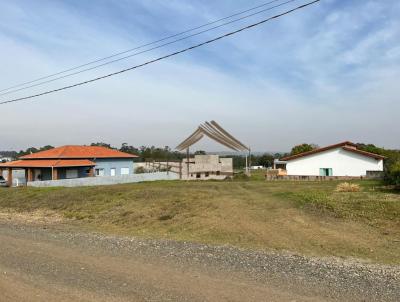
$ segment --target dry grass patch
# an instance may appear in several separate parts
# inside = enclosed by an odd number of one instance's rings
[[[230,244],[246,248],[269,249],[282,249],[309,254],[359,257],[377,262],[400,263],[400,195],[373,189],[380,184],[373,182],[357,182],[363,188],[362,192],[335,192],[338,182],[295,182],[281,181],[271,182],[247,180],[219,182],[212,181],[196,182],[158,182],[96,187],[74,188],[17,188],[0,190],[0,209],[12,209],[17,212],[51,211],[83,227],[110,233],[218,244]]]
[[[339,184],[338,184],[335,190],[337,192],[357,192],[361,191],[361,189],[360,185],[353,183],[344,182]]]

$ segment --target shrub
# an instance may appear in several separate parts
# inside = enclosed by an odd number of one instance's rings
[[[338,184],[335,191],[338,192],[359,192],[361,189],[359,185],[357,184],[352,184],[347,182],[343,182],[343,183]]]
[[[385,175],[385,181],[389,184],[394,185],[398,188],[400,188],[400,161],[396,161],[388,167],[386,172]]]
[[[245,181],[250,180],[250,178],[245,172],[241,171],[239,172],[234,174],[234,175],[233,179],[236,180]]]
[[[144,167],[139,166],[139,167],[136,168],[135,171],[136,174],[141,174],[146,172]]]

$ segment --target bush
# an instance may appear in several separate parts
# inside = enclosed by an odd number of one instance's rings
[[[139,166],[139,167],[136,168],[135,171],[136,174],[141,174],[146,172],[144,167]]]
[[[387,168],[385,175],[385,179],[386,183],[393,185],[394,185],[398,188],[400,188],[400,161],[396,161]]]
[[[347,182],[343,182],[343,183],[338,184],[335,191],[338,192],[359,192],[361,189],[359,185],[357,184],[352,184]]]
[[[239,172],[234,174],[234,175],[233,179],[236,180],[245,181],[250,180],[250,178],[245,172],[241,171]]]

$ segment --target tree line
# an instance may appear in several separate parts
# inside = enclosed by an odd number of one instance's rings
[[[132,146],[127,143],[123,143],[119,149],[107,143],[101,142],[89,144],[92,146],[102,146],[138,156],[137,161],[176,161],[181,160],[186,157],[185,153],[175,151],[167,146],[163,147],[147,146],[136,147]],[[378,147],[372,144],[357,143],[357,148],[361,150],[381,155],[387,157],[384,162],[385,180],[388,184],[392,184],[400,187],[400,150],[394,150]],[[293,147],[289,153],[266,153],[259,155],[252,155],[249,159],[249,164],[257,166],[272,167],[274,160],[290,155],[293,155],[318,149],[318,145],[303,143]],[[49,145],[37,148],[33,146],[25,150],[15,151],[0,151],[0,154],[5,157],[18,158],[25,155],[51,149],[55,147]],[[233,158],[233,163],[234,169],[241,169],[245,167],[245,157],[242,155],[227,155],[224,157],[229,157]],[[198,154],[206,154],[205,151],[199,150],[189,154],[192,156]]]

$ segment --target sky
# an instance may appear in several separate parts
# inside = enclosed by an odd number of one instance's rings
[[[123,74],[86,85],[22,102],[0,105],[0,150],[19,150],[32,146],[78,144],[106,142],[118,147],[123,143],[138,146],[147,145],[175,147],[205,121],[215,120],[254,151],[286,151],[299,143],[312,143],[323,146],[347,140],[373,144],[388,148],[400,148],[400,0],[322,0],[317,4],[203,47]],[[45,1],[0,0],[0,90],[144,44],[213,21],[267,2],[259,0],[195,0]],[[29,95],[92,78],[145,62],[261,20],[307,2],[303,0],[297,0],[258,15],[168,46],[90,71],[44,85],[1,96],[0,101]],[[206,139],[193,146],[195,150],[224,151],[225,147]],[[275,5],[286,1],[278,0]]]

